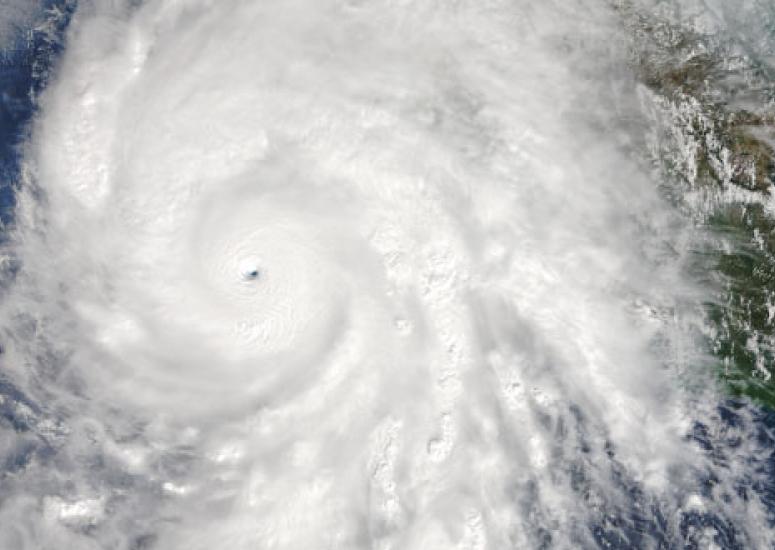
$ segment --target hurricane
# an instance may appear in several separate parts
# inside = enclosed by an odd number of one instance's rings
[[[730,43],[720,62],[731,71],[749,58],[760,61],[759,81],[717,77],[724,104],[760,114],[770,100],[748,94],[772,67],[775,35],[762,21],[775,10],[757,2],[558,0],[83,0],[79,2],[0,3],[7,29],[47,24],[49,48],[17,140],[3,235],[0,295],[0,548],[15,549],[390,549],[772,548],[775,542],[772,418],[756,392],[729,390],[738,352],[756,354],[750,378],[767,384],[771,359],[765,330],[747,325],[746,345],[722,344],[736,325],[720,312],[752,311],[724,297],[735,275],[714,262],[746,248],[717,221],[721,207],[772,210],[758,154],[771,153],[769,123],[746,120],[758,147],[751,154],[707,137],[743,127],[699,125],[694,117],[704,106],[689,79],[718,75],[656,71],[691,49],[692,68]],[[756,297],[756,318],[769,328],[775,303]],[[722,174],[718,190],[700,183],[704,174]]]

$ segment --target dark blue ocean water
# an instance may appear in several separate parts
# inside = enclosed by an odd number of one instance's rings
[[[29,135],[31,120],[35,112],[36,98],[50,80],[52,68],[64,46],[63,35],[77,4],[72,0],[27,0],[37,3],[38,15],[32,28],[18,27],[10,47],[0,51],[0,221],[4,226],[12,222],[15,193],[20,177],[21,146]]]

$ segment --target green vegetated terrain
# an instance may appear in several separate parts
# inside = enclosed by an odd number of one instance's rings
[[[775,70],[756,56],[757,45],[746,44],[739,37],[699,30],[666,14],[663,19],[640,11],[630,2],[615,2],[615,8],[634,40],[630,59],[640,82],[647,90],[654,108],[655,134],[648,153],[661,178],[673,189],[677,205],[699,223],[708,226],[713,236],[708,250],[700,251],[709,272],[708,277],[720,282],[717,300],[707,304],[711,347],[718,360],[719,374],[734,395],[745,396],[775,408],[775,267],[775,150]],[[775,6],[760,17],[770,17],[772,40],[775,44]],[[768,21],[758,20],[766,32]]]

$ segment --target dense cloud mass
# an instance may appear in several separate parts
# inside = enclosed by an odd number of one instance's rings
[[[228,549],[463,549],[631,547],[764,548],[774,544],[768,511],[757,492],[740,487],[755,484],[757,448],[741,409],[734,444],[710,452],[692,435],[699,427],[718,438],[717,392],[700,339],[701,306],[710,293],[688,275],[689,254],[703,237],[662,198],[653,179],[627,152],[637,144],[644,91],[626,66],[627,35],[609,2],[502,0],[150,0],[142,2],[82,1],[68,29],[66,50],[44,95],[25,154],[24,181],[6,254],[10,260],[2,313],[5,377],[20,392],[13,409],[28,424],[1,443],[5,457],[20,456],[0,499],[0,524],[7,548]]]

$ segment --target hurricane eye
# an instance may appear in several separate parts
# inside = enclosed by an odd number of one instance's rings
[[[248,262],[243,262],[240,266],[240,273],[243,280],[248,281],[255,280],[259,278],[261,274],[259,269],[254,262]]]

